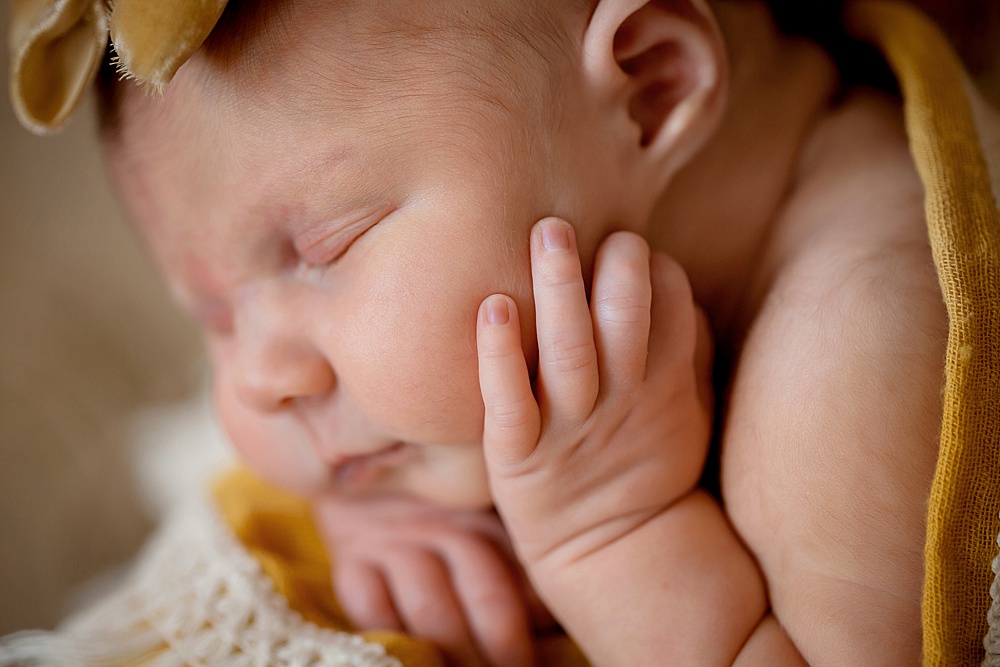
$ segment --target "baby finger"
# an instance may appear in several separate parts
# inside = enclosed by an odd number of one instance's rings
[[[475,539],[462,539],[449,553],[449,565],[456,588],[456,592],[465,610],[465,617],[482,655],[490,665],[501,667],[525,667],[534,664],[532,636],[527,603],[521,589],[520,577],[513,571],[496,548],[486,541]]]
[[[537,444],[540,426],[540,414],[533,394],[521,343],[521,335],[515,303],[504,295],[494,295],[487,298],[481,306],[477,322],[477,339],[480,385],[485,407],[484,432],[483,436],[486,459],[503,467],[519,464],[529,457]]]
[[[540,407],[550,416],[553,423],[575,425],[589,416],[593,409],[599,389],[597,357],[592,320],[582,275],[580,260],[571,225],[562,220],[550,218],[537,223],[531,233],[532,278],[535,303],[539,358],[537,385]]]
[[[645,376],[649,338],[652,289],[650,278],[650,250],[645,240],[633,233],[618,232],[609,236],[598,249],[595,264],[591,303],[600,372],[601,392],[605,394],[616,386],[635,387]]]
[[[661,373],[671,374],[678,370],[679,365],[692,364],[697,336],[696,308],[688,279],[682,267],[674,260],[661,253],[652,253],[650,260],[650,272],[652,288],[651,318],[649,339],[650,343],[646,368],[647,378]]]
[[[402,631],[403,627],[398,617],[387,588],[386,583],[380,570],[373,564],[352,559],[346,559],[339,563],[334,574],[337,599],[344,612],[356,628],[363,631],[376,630]]]
[[[479,667],[483,665],[470,634],[447,567],[438,555],[430,552],[409,552],[387,561],[387,575],[393,591],[393,598],[407,632],[415,636],[432,642],[447,654],[450,664],[460,667]]]

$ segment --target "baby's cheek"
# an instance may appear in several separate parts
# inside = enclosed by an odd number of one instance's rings
[[[483,217],[479,211],[453,211],[448,215],[429,218],[434,224],[402,226],[382,237],[378,252],[366,258],[364,275],[358,276],[350,303],[342,312],[352,313],[339,351],[351,364],[351,371],[343,376],[371,416],[394,428],[394,437],[430,444],[465,444],[482,440],[483,406],[479,384],[476,339],[476,323],[479,306],[488,295],[500,291],[511,295],[520,303],[530,303],[531,288],[526,233]]]
[[[463,318],[442,314],[438,317],[417,308],[400,307],[394,311],[379,313],[378,337],[359,330],[349,337],[356,341],[350,364],[358,371],[343,373],[344,382],[352,382],[351,391],[373,419],[382,424],[396,437],[426,444],[459,444],[478,441],[481,435],[483,408],[478,385],[478,370],[475,349]]]
[[[455,286],[439,283],[407,285],[386,281],[377,284],[360,302],[359,317],[353,319],[340,341],[343,357],[340,378],[373,419],[386,427],[394,437],[426,444],[462,444],[480,441],[484,409],[478,383],[478,365],[475,342],[475,321],[479,298],[459,294]]]

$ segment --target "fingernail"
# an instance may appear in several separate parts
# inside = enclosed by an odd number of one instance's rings
[[[504,325],[508,323],[510,315],[508,303],[505,297],[498,295],[493,295],[487,300],[486,309],[487,320],[489,324],[496,326]]]
[[[543,245],[546,250],[568,250],[570,246],[570,242],[567,225],[558,221],[551,220],[543,223],[541,233]]]

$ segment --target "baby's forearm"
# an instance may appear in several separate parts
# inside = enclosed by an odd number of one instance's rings
[[[557,617],[596,665],[804,665],[788,637],[768,612],[764,582],[756,564],[732,530],[719,504],[706,493],[698,489],[609,545],[571,563],[541,562],[530,574]]]

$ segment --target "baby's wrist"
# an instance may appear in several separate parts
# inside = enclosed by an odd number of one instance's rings
[[[739,539],[718,502],[702,489],[695,489],[614,542],[574,560],[548,559],[526,567],[543,600],[589,655],[601,656],[602,647],[589,647],[587,638],[599,636],[600,623],[605,622],[608,608],[638,609],[650,625],[648,636],[676,637],[677,646],[704,643],[709,655],[717,649],[707,644],[721,640],[733,644],[733,655],[767,612],[766,584],[755,561]],[[706,627],[712,627],[712,639],[704,637]]]

